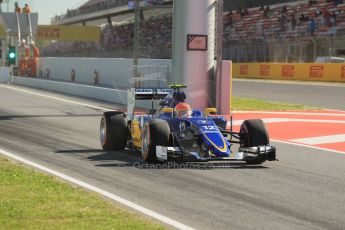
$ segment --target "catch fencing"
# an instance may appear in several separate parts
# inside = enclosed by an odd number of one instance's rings
[[[270,40],[257,42],[233,43],[224,44],[223,49],[223,58],[237,63],[248,62],[275,62],[298,63],[308,63],[315,62],[318,57],[325,57],[344,56],[344,46],[345,36],[323,36],[321,37],[312,37],[298,38],[291,40]]]

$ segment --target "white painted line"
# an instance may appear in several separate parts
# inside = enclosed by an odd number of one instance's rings
[[[321,112],[323,113],[317,112],[286,112],[280,111],[282,112],[268,111],[234,111],[233,114],[241,114],[245,113],[248,114],[267,114],[284,115],[304,115],[321,116],[341,116],[339,117],[345,116],[345,113],[344,111],[338,111],[340,112],[344,112],[344,113],[329,113]]]
[[[270,139],[271,141],[285,144],[298,146],[303,147],[319,150],[335,153],[337,153],[344,154],[345,156],[345,152],[343,151],[334,150],[325,148],[318,147],[304,144],[296,143],[287,141],[283,141],[274,139]]]
[[[233,81],[246,82],[256,82],[265,83],[278,84],[282,84],[287,85],[285,84],[294,85],[316,86],[322,86],[341,87],[345,87],[343,83],[325,82],[308,81],[308,82],[299,81],[289,80],[281,80],[263,79],[244,79],[234,78]]]
[[[306,144],[310,145],[325,144],[334,143],[345,142],[345,134],[341,134],[339,135],[335,135],[323,136],[306,138],[294,139],[288,141],[294,142]]]
[[[174,227],[178,229],[189,230],[194,229],[190,227],[174,220],[158,213],[141,206],[125,199],[120,197],[101,189],[87,183],[66,175],[33,162],[20,157],[7,151],[0,149],[0,154],[6,156],[15,160],[43,171],[58,177],[82,187],[100,194],[117,202],[147,215],[162,222]]]
[[[268,119],[263,119],[264,122],[269,123],[286,122],[294,122],[311,123],[332,123],[341,124],[345,124],[345,120],[332,120],[314,119],[300,119],[278,118],[266,118]]]
[[[33,95],[41,97],[43,97],[68,103],[87,107],[96,109],[101,110],[108,111],[113,109],[111,109],[107,108],[93,105],[70,100],[61,98],[59,97],[46,95],[46,94],[34,92],[30,90],[21,89],[14,87],[13,87],[6,85],[0,85],[0,87],[2,87],[18,91]]]
[[[341,124],[345,124],[345,120],[331,120],[313,119],[304,119],[286,118],[267,118],[263,119],[260,120],[263,120],[265,124],[274,123],[293,122],[314,123],[330,123]],[[233,120],[233,125],[240,125],[242,124],[244,120]],[[228,120],[227,125],[230,126],[230,121],[229,122]]]

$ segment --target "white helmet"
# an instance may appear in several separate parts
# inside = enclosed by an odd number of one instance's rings
[[[34,46],[35,44],[35,42],[34,41],[30,41],[32,42],[29,44]]]
[[[26,41],[27,40],[23,39],[22,38],[21,43],[26,43]]]

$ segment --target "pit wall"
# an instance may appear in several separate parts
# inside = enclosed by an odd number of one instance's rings
[[[63,81],[71,81],[72,75],[74,71],[75,81],[76,83],[93,84],[96,73],[97,72],[99,78],[98,83],[100,85],[116,88],[128,88],[130,81],[129,79],[133,77],[133,59],[117,58],[63,58],[47,57],[39,59],[38,78],[46,78],[48,74],[50,80]],[[152,65],[159,66],[168,66],[171,70],[171,60],[159,59],[140,59],[138,65],[141,66],[148,66]],[[161,74],[165,77],[165,72]]]
[[[10,68],[8,67],[0,67],[0,83],[7,83],[10,79]]]
[[[328,63],[326,64],[316,63],[253,63],[237,63],[233,65],[233,77],[238,78],[254,78],[263,79],[286,80],[309,81],[343,82],[345,82],[345,63]]]

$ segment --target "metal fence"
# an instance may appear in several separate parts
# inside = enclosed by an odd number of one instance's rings
[[[223,58],[231,60],[235,62],[303,62],[315,62],[318,57],[327,57],[338,56],[339,50],[344,50],[344,46],[345,36],[324,36],[320,37],[306,37],[302,39],[296,39],[293,41],[273,41],[245,43],[239,44],[238,42],[231,45],[227,45],[223,47]]]
[[[155,6],[143,7],[136,11],[137,17],[134,27],[136,27],[136,22],[138,27],[134,31],[134,47],[138,46],[138,58],[151,58],[170,59],[172,54],[172,14],[173,14],[171,5],[166,6],[164,5],[159,5]]]
[[[102,37],[100,42],[59,42],[55,44],[50,44],[47,49],[42,49],[42,56],[61,56],[68,57],[72,56],[87,57],[94,57],[133,58],[136,60],[140,58],[161,59],[171,59],[172,55],[172,35],[173,13],[172,5],[154,5],[137,7],[134,11],[119,15],[112,18],[113,25],[103,27]],[[321,56],[325,57],[336,56],[339,50],[344,50],[345,35],[337,32],[337,36],[316,36],[310,37],[306,34],[299,34],[294,38],[287,39],[283,37],[277,37],[275,33],[269,34],[258,41],[249,41],[247,34],[236,41],[231,41],[235,31],[227,31],[225,27],[222,50],[217,50],[218,55],[222,51],[223,59],[238,62],[312,62]],[[139,65],[135,61],[134,66]],[[219,39],[219,35],[214,37]],[[217,26],[218,31],[221,32]]]

